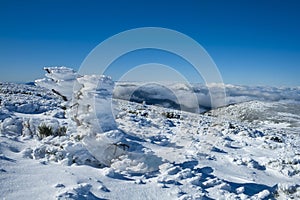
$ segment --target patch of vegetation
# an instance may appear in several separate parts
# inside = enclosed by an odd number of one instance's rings
[[[67,128],[64,126],[60,126],[62,127],[58,127],[58,128],[55,135],[58,136],[62,136],[66,135]]]
[[[173,119],[180,119],[180,115],[173,112],[163,112],[162,115],[166,117],[166,118]]]
[[[43,124],[39,126],[38,127],[38,135],[40,138],[44,138],[49,136],[54,135],[52,127],[48,126],[44,124]]]
[[[54,136],[54,137],[58,136],[62,136],[66,135],[67,128],[65,126],[59,127],[58,128],[55,132],[51,126],[47,126],[46,124],[40,124],[42,125],[38,126],[38,135],[41,139],[49,136]]]
[[[134,110],[133,112],[133,110],[129,110],[128,113],[136,115],[139,115],[144,117],[148,117],[149,114],[143,110],[142,109],[138,109],[138,111]]]
[[[281,143],[283,142],[282,139],[277,136],[273,136],[269,139],[276,142]]]

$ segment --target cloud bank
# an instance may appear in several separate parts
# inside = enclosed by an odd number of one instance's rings
[[[155,105],[187,111],[192,112],[203,112],[211,109],[211,100],[210,91],[221,89],[221,86],[216,85],[210,86],[195,84],[191,86],[181,83],[151,83],[129,82],[118,82],[115,87],[113,94],[114,98],[133,101],[138,103],[145,102],[146,104]],[[225,85],[226,95],[226,105],[233,104],[255,100],[266,101],[295,101],[300,103],[300,87],[275,87],[253,86]]]

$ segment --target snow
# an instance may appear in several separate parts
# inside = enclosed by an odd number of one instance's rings
[[[251,87],[226,85],[230,105],[207,111],[203,114],[176,110],[171,107],[182,102],[188,108],[188,100],[179,102],[168,91],[169,86],[145,85],[140,87],[139,83],[114,83],[109,77],[94,75],[79,75],[74,70],[64,67],[47,67],[47,78],[35,81],[38,86],[8,83],[1,83],[0,96],[0,199],[7,199],[276,199],[300,199],[300,140],[299,133],[300,125],[299,88],[279,88]],[[55,132],[67,128],[60,136],[43,137],[39,132],[40,125],[47,125]],[[184,97],[192,89],[180,84],[170,86],[172,94]],[[209,98],[206,87],[195,86],[193,90],[197,92],[198,101]],[[138,87],[139,103],[127,101],[135,99],[125,95],[134,93]],[[119,98],[112,99],[112,95]],[[215,85],[208,87],[219,87]]]

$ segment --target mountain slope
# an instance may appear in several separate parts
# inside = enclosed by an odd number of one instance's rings
[[[283,114],[284,103],[277,104],[257,101],[239,104],[211,111],[210,116],[202,115],[149,105],[120,100],[113,100],[112,108],[117,128],[99,133],[93,137],[87,134],[91,129],[79,127],[71,117],[62,98],[40,87],[15,84],[1,84],[0,181],[0,197],[6,199],[168,199],[287,199],[300,197],[300,162],[298,126],[271,126],[259,123],[272,116],[295,124],[299,124],[299,113],[285,109]],[[66,126],[66,131],[60,135],[44,137],[38,130],[44,124],[52,128],[53,133]],[[255,120],[241,120],[241,116],[256,110],[262,118]],[[22,109],[30,97],[32,104],[40,106],[36,111]],[[276,110],[274,106],[281,107]]]

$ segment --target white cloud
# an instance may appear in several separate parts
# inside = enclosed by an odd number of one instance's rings
[[[114,97],[116,98],[141,102],[143,100],[150,104],[163,104],[163,100],[173,102],[175,107],[179,107],[183,110],[196,112],[195,105],[197,105],[201,108],[207,108],[211,107],[211,101],[210,91],[216,91],[223,86],[215,85],[207,87],[203,85],[196,84],[191,87],[185,84],[181,83],[150,84],[137,82],[118,82],[114,90]],[[300,88],[296,87],[273,87],[251,86],[225,85],[226,93],[226,104],[231,104],[249,101],[253,100],[270,101],[290,100],[295,101],[300,101]],[[222,95],[215,95],[217,99],[214,99],[215,102],[221,101]],[[198,100],[198,104],[195,102]],[[194,96],[197,100],[195,101]]]

